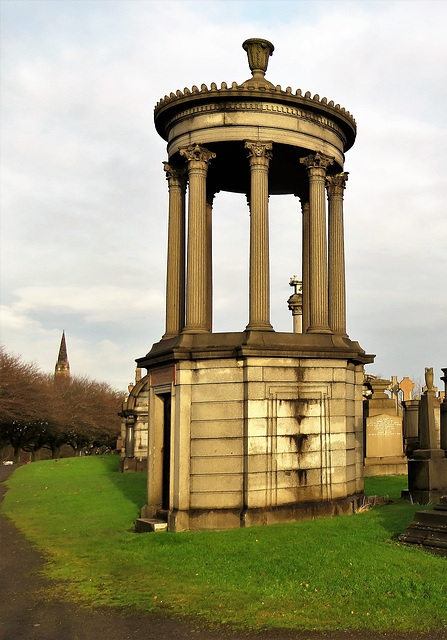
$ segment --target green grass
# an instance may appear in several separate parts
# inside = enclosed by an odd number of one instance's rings
[[[402,490],[406,490],[408,486],[407,476],[401,476],[386,476],[365,478],[364,483],[364,490],[367,495],[376,495],[386,497],[386,496],[393,500],[397,500],[400,499]]]
[[[118,459],[111,456],[38,462],[19,468],[9,480],[3,510],[46,555],[45,574],[57,580],[50,596],[69,597],[85,604],[126,607],[147,612],[193,615],[210,624],[228,623],[237,627],[315,629],[429,630],[443,628],[447,619],[445,558],[399,545],[396,538],[412,520],[417,507],[401,501],[351,516],[218,532],[133,534],[133,522],[145,500],[145,474],[118,474]],[[397,497],[405,486],[405,478],[367,479],[366,492]]]

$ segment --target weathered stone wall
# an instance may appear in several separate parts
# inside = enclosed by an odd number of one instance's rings
[[[362,393],[363,367],[340,360],[253,357],[246,359],[187,361],[179,363],[175,402],[190,402],[189,412],[177,412],[175,419],[181,423],[190,420],[189,512],[194,511],[197,526],[211,526],[210,519],[218,526],[238,526],[241,517],[247,525],[257,522],[260,510],[273,510],[300,503],[330,501],[346,497],[363,491]],[[289,519],[284,510],[278,519]],[[221,525],[216,510],[222,511]]]

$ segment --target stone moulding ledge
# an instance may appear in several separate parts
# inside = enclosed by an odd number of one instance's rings
[[[192,89],[184,88],[183,92],[177,89],[176,94],[172,92],[159,100],[154,108],[156,114],[163,106],[176,100],[188,96],[200,94],[224,94],[228,92],[240,91],[248,94],[275,95],[288,96],[295,97],[314,102],[333,108],[349,117],[355,124],[355,119],[349,111],[337,104],[332,100],[328,102],[326,97],[320,98],[319,94],[314,94],[313,98],[311,92],[307,91],[304,95],[300,89],[296,90],[295,94],[293,94],[291,87],[287,87],[285,92],[279,84],[273,89],[267,87],[265,88],[259,87],[255,89],[248,88],[233,82],[231,87],[228,87],[226,82],[221,82],[221,89],[217,89],[216,83],[211,83],[210,89],[203,83],[200,90],[194,85]]]
[[[267,88],[260,88],[252,89],[239,85],[235,81],[229,88],[224,81],[218,90],[216,84],[212,83],[210,89],[203,83],[200,89],[194,85],[191,90],[187,88],[165,96],[159,100],[154,108],[155,120],[167,107],[200,99],[212,98],[233,99],[234,96],[240,96],[242,100],[247,98],[268,99],[280,99],[286,102],[297,105],[312,106],[322,108],[329,113],[333,113],[347,121],[354,130],[356,130],[356,121],[349,111],[332,101],[328,101],[326,97],[320,98],[319,93],[312,96],[308,90],[304,95],[299,88],[294,94],[289,86],[284,92],[279,84],[275,89]]]
[[[197,105],[177,111],[172,117],[167,118],[163,125],[169,129],[174,123],[178,123],[188,119],[193,116],[211,112],[231,111],[244,112],[274,113],[283,116],[305,120],[315,123],[329,130],[333,131],[338,135],[345,145],[347,144],[347,139],[343,132],[342,128],[326,116],[321,114],[315,113],[296,106],[267,103],[260,101],[255,102],[215,102]]]
[[[137,360],[138,366],[143,367],[152,367],[159,364],[182,360],[258,357],[303,358],[317,358],[345,360],[358,364],[365,364],[373,362],[375,356],[365,353],[358,343],[340,335],[332,334],[300,334],[265,331],[247,331],[238,333],[211,333],[191,334],[185,333],[175,337],[162,340],[154,345],[147,355]]]

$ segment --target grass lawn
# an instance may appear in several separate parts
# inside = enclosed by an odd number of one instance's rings
[[[9,480],[3,511],[46,556],[45,575],[58,580],[50,595],[68,597],[89,605],[130,607],[142,611],[194,615],[211,624],[226,622],[238,627],[316,629],[430,630],[447,627],[446,559],[426,552],[398,545],[397,537],[413,519],[414,512],[422,508],[400,501],[351,516],[216,532],[157,533],[133,534],[133,523],[146,499],[145,474],[119,474],[117,456],[42,461],[20,467]],[[385,495],[397,500],[406,483],[405,477],[365,479],[366,493]]]

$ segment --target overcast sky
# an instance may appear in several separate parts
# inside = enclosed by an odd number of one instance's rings
[[[167,187],[162,162],[167,159],[165,143],[153,128],[153,107],[165,94],[194,85],[247,80],[250,74],[242,42],[249,37],[267,38],[276,46],[266,77],[273,83],[325,96],[349,110],[357,120],[358,134],[354,147],[347,153],[345,170],[350,172],[345,197],[348,334],[368,352],[377,354],[375,364],[366,366],[367,373],[422,378],[425,366],[434,366],[437,387],[442,367],[447,367],[447,77],[447,3],[442,0],[310,1],[276,1],[62,0],[2,0],[2,130],[1,165],[2,245],[2,311],[1,340],[9,351],[36,362],[44,372],[54,370],[62,329],[66,331],[71,370],[125,388],[133,378],[136,358],[144,355],[163,334],[167,215]],[[244,197],[221,193],[215,199],[214,221],[215,331],[241,331],[248,322],[248,212]],[[292,321],[286,300],[291,293],[289,277],[300,272],[300,208],[296,197],[270,197],[272,321],[277,331],[291,331]]]

